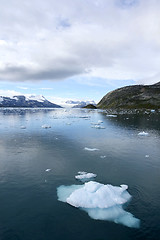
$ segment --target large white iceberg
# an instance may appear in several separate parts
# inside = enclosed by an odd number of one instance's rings
[[[74,207],[79,208],[87,212],[90,217],[97,220],[107,220],[112,221],[116,223],[120,223],[126,226],[131,227],[138,228],[140,224],[140,220],[136,218],[130,213],[123,209],[123,205],[131,199],[131,195],[127,192],[128,186],[126,185],[122,185],[119,187],[110,185],[110,184],[105,185],[94,181],[91,181],[81,185],[61,186],[57,188],[58,201],[66,202]]]

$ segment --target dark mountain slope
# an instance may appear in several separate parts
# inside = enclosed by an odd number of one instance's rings
[[[148,109],[156,109],[160,108],[160,82],[157,83],[153,85],[137,85],[129,86],[117,89],[105,95],[97,105],[97,108],[110,109],[139,109],[143,108]]]

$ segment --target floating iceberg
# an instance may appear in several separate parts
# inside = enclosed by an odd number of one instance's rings
[[[44,171],[48,172],[52,170],[51,169],[47,169]]]
[[[143,131],[143,132],[138,133],[139,136],[146,136],[150,134],[148,133]]]
[[[126,185],[122,185],[119,187],[110,185],[110,184],[105,185],[94,181],[89,182],[82,185],[61,186],[57,188],[58,201],[66,202],[74,207],[79,208],[87,212],[90,217],[97,220],[106,220],[111,221],[122,224],[129,227],[138,228],[140,224],[140,220],[136,218],[130,213],[126,211],[122,208],[124,204],[128,202],[131,198],[131,195],[127,192],[128,186]]]
[[[103,122],[102,120],[98,120],[99,125],[100,123],[104,123]]]
[[[85,147],[84,150],[89,151],[98,151],[100,149],[95,148],[91,148]]]
[[[95,178],[97,175],[93,173],[82,172],[78,172],[79,175],[76,175],[75,178],[79,180],[83,181],[93,178]]]
[[[26,129],[26,126],[21,126],[20,128],[22,129]]]
[[[107,157],[105,155],[101,155],[103,156],[101,156],[99,157],[103,159]]]
[[[109,114],[105,115],[108,117],[117,117],[117,115]]]
[[[105,129],[105,127],[99,125],[95,125],[93,126],[92,127],[92,128],[101,129]]]
[[[46,129],[51,128],[51,126],[46,124],[45,124],[41,126],[42,128]]]

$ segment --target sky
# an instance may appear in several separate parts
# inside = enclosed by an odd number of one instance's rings
[[[160,0],[49,0],[0,0],[0,95],[11,96],[9,95],[30,94],[44,95],[48,99],[56,103],[69,99],[76,100],[94,100],[97,102],[108,92],[117,88],[134,84],[152,84],[160,81]]]

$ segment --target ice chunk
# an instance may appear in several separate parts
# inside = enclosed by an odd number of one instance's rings
[[[82,175],[87,173],[88,172],[80,171],[79,170],[78,174],[82,174]]]
[[[51,126],[46,124],[45,124],[41,126],[43,127],[42,128],[46,129],[51,128]]]
[[[19,127],[22,129],[26,129],[26,127],[24,126]]]
[[[52,170],[51,169],[47,169],[44,171],[48,172]]]
[[[99,157],[103,159],[107,157],[105,155],[101,155],[103,156],[101,156]]]
[[[98,151],[100,149],[95,148],[91,148],[85,147],[84,150],[89,151]]]
[[[115,115],[109,114],[111,115],[108,114],[105,116],[110,117],[117,117],[117,115]]]
[[[98,120],[99,125],[100,123],[104,123],[103,122],[102,120]]]
[[[75,178],[79,180],[83,180],[88,179],[95,178],[97,175],[93,173],[82,172],[78,172],[79,175],[76,175]]]
[[[146,158],[149,158],[149,155],[145,155]]]
[[[67,122],[66,125],[71,125],[71,123],[69,122]]]
[[[94,219],[112,221],[116,223],[120,223],[126,226],[131,227],[138,228],[140,224],[140,220],[136,218],[130,213],[123,209],[123,205],[131,199],[131,195],[127,192],[128,186],[126,185],[122,185],[119,187],[110,185],[110,184],[105,185],[94,181],[91,181],[82,185],[61,186],[57,188],[58,201],[66,202],[74,207],[78,207],[83,210],[87,212],[90,217]]]
[[[131,197],[129,193],[126,191],[127,187],[126,185],[122,185],[122,187],[116,187],[108,184],[108,185],[101,184],[93,181],[84,184],[83,188],[74,191],[67,199],[67,203],[71,204],[71,205],[76,207],[91,208],[106,208],[114,206],[116,204],[123,204],[127,202]]]
[[[138,133],[139,136],[145,136],[150,135],[148,133],[143,131],[143,132]]]
[[[105,127],[99,125],[95,125],[93,126],[92,127],[92,128],[101,129],[105,129]]]

